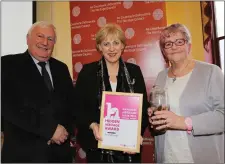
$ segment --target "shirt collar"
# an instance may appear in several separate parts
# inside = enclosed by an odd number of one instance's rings
[[[31,55],[30,55],[33,60],[34,61],[37,66],[38,64],[40,61],[39,61]],[[49,62],[48,61],[44,62],[46,63],[47,66]]]

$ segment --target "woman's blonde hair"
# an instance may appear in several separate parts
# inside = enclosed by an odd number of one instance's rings
[[[96,49],[100,52],[99,48],[98,47],[99,43],[100,45],[101,43],[107,36],[111,35],[116,37],[117,38],[123,43],[124,47],[126,46],[126,40],[124,32],[118,24],[110,23],[109,23],[105,25],[97,32],[96,37]]]

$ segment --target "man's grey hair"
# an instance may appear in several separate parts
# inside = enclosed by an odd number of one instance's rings
[[[53,24],[46,21],[37,21],[39,22],[35,22],[30,28],[27,34],[27,36],[31,36],[31,34],[34,28],[37,27],[42,27],[43,28],[48,27],[52,27],[55,33],[55,43],[56,41],[57,36],[56,33],[56,29],[54,25]]]

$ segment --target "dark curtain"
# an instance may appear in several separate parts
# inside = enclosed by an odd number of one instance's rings
[[[203,45],[206,52],[210,55],[212,59],[212,63],[217,65],[220,66],[220,59],[218,47],[218,43],[216,35],[216,28],[215,19],[214,2],[212,1],[202,1],[200,2],[201,8],[202,27],[203,35]]]

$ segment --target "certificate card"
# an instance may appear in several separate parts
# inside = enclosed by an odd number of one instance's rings
[[[98,148],[102,148],[107,149],[123,151],[135,152],[140,153],[140,142],[141,130],[142,110],[142,106],[143,94],[132,93],[114,92],[108,92],[104,91],[102,97],[101,109],[100,126],[100,134],[103,140],[98,142]]]

